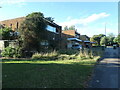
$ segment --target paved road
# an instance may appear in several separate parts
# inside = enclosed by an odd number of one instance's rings
[[[120,58],[119,60],[120,56],[120,48],[115,49],[108,47],[110,48],[106,48],[104,56],[104,59],[100,61],[100,63],[96,66],[92,79],[89,83],[89,88],[120,88]]]

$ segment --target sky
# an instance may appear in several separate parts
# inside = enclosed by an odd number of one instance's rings
[[[31,2],[27,2],[23,1],[19,2],[16,1],[12,2],[10,0],[6,2],[0,2],[0,6],[3,8],[0,8],[0,21],[25,16],[33,12],[41,12],[43,13],[45,17],[52,17],[54,18],[54,22],[62,26],[63,30],[65,26],[69,26],[67,27],[74,25],[78,32],[82,35],[87,35],[90,37],[94,35],[103,34],[105,34],[105,23],[106,25],[106,33],[107,35],[111,33],[115,34],[116,36],[118,33],[118,2]]]

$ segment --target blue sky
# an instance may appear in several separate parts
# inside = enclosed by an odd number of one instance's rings
[[[0,21],[15,18],[25,16],[30,13],[35,12],[41,12],[43,13],[45,17],[53,17],[56,23],[60,25],[64,28],[64,26],[68,26],[75,25],[75,26],[77,30],[81,35],[85,35],[85,34],[89,36],[100,34],[102,33],[103,35],[105,32],[105,24],[106,22],[107,30],[107,34],[112,33],[114,33],[116,36],[118,33],[118,3],[116,2],[11,2],[13,3],[8,2],[10,3],[6,3],[0,4],[0,6],[3,8],[0,8]]]

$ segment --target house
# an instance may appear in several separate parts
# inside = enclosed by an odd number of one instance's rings
[[[18,18],[10,19],[8,20],[0,21],[0,24],[4,27],[8,27],[12,28],[13,31],[17,31],[17,30],[19,27],[21,23],[25,18],[26,17],[20,17]]]
[[[80,35],[80,39],[83,40],[84,44],[83,42],[83,46],[87,48],[91,47],[93,42],[90,42],[90,37],[89,37],[86,35]]]
[[[60,49],[58,48],[61,48],[61,37],[62,29],[61,31],[62,27],[53,22],[51,22],[45,19],[47,23],[47,25],[46,29],[48,33],[46,34],[47,40],[45,40],[41,42],[40,41],[41,46],[46,47],[52,46],[52,47]],[[25,19],[25,17],[20,17],[18,18],[10,19],[8,20],[0,21],[0,24],[4,27],[11,27],[13,31],[17,31],[19,29],[20,25]]]
[[[87,48],[87,47],[91,47],[91,45],[90,38],[86,35],[82,35],[81,34],[80,39],[83,40],[84,44],[83,42],[83,46]]]
[[[80,33],[79,33],[75,30],[65,30],[63,31],[62,32],[62,48],[72,48],[72,46],[77,45],[82,45],[82,42],[84,41],[80,40]]]

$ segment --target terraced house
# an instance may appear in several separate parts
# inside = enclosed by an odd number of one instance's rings
[[[91,45],[95,42],[90,42],[90,38],[86,35],[82,35],[75,30],[65,30],[63,31],[62,32],[62,37],[63,39],[62,44],[63,48],[73,48],[75,46],[81,46],[87,48],[89,48],[93,46]]]
[[[59,48],[57,49],[61,48],[61,37],[62,27],[53,22],[51,22],[47,20],[46,19],[47,23],[47,28],[46,29],[49,33],[46,34],[46,37],[49,37],[46,39],[49,39],[47,40],[42,41],[41,44],[43,47],[47,47],[52,46],[55,48]],[[19,29],[20,25],[21,24],[24,19],[25,21],[25,17],[20,17],[18,18],[13,19],[2,21],[0,21],[1,26],[2,24],[1,28],[6,27],[11,27],[13,31],[17,31]],[[50,41],[52,42],[48,42],[48,41],[49,40]]]
[[[81,40],[80,39],[80,33],[79,33],[75,30],[65,30],[63,31],[62,32],[62,37],[63,39],[62,44],[63,48],[71,48],[76,45],[82,45],[83,41]]]

